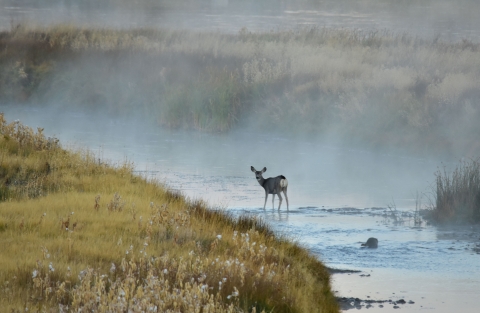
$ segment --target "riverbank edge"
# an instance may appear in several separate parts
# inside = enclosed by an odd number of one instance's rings
[[[170,191],[162,186],[161,182],[149,181],[133,173],[133,164],[107,164],[88,151],[69,151],[62,149],[57,139],[44,137],[41,127],[36,132],[18,122],[7,123],[0,114],[0,145],[2,149],[2,201],[0,205],[0,239],[5,252],[0,260],[0,276],[6,283],[0,290],[2,306],[13,310],[26,309],[39,311],[49,308],[95,308],[99,311],[109,310],[101,304],[114,305],[113,296],[117,296],[131,308],[140,307],[143,301],[155,301],[146,295],[148,277],[165,278],[162,283],[171,285],[162,292],[166,298],[173,298],[175,291],[186,292],[187,285],[192,294],[204,295],[205,287],[209,290],[206,302],[198,304],[205,308],[212,304],[221,312],[236,308],[245,311],[302,312],[306,309],[325,312],[338,312],[338,305],[331,290],[329,273],[323,264],[304,248],[286,238],[278,237],[263,221],[244,217],[234,218],[226,213],[212,210],[201,201],[191,201],[179,193]],[[192,265],[191,270],[183,270],[179,264],[183,261]],[[97,300],[91,302],[89,297],[97,294]],[[137,278],[132,286],[131,278]]]

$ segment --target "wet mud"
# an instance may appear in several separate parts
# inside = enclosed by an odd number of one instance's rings
[[[337,297],[337,300],[340,305],[341,310],[345,311],[355,309],[359,310],[363,308],[368,309],[372,308],[376,306],[379,308],[383,308],[386,306],[396,309],[403,308],[403,305],[408,304],[414,304],[415,302],[411,300],[407,301],[403,299],[400,299],[395,301],[390,299],[388,300],[382,300],[364,299],[349,297]]]

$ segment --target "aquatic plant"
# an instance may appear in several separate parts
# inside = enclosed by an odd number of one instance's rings
[[[0,152],[2,199],[0,203],[0,282],[0,307],[5,311],[39,312],[48,311],[71,312],[85,311],[110,312],[338,312],[338,306],[330,286],[330,277],[324,265],[304,248],[286,238],[274,234],[264,221],[244,216],[236,218],[220,210],[211,210],[200,200],[187,200],[180,193],[164,188],[160,182],[147,180],[132,173],[133,165],[128,162],[116,165],[101,161],[88,151],[65,151],[57,141],[46,138],[41,131],[35,132],[18,121],[9,124],[0,113]]]
[[[449,174],[446,169],[436,171],[435,205],[430,214],[434,221],[442,223],[452,222],[461,223],[480,223],[480,159],[473,159],[468,161],[463,161]]]

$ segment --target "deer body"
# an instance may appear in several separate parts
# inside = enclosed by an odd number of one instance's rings
[[[274,199],[277,194],[279,198],[279,203],[278,209],[279,211],[282,203],[282,199],[281,192],[284,193],[287,204],[287,210],[289,209],[289,205],[287,193],[288,181],[285,176],[281,175],[276,177],[272,177],[265,179],[262,174],[267,170],[265,166],[261,171],[256,171],[252,165],[250,170],[255,173],[256,178],[259,184],[264,188],[265,192],[265,199],[264,208],[265,210],[267,199],[269,194],[272,194],[272,207],[274,207]]]

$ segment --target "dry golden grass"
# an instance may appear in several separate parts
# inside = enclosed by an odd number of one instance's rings
[[[75,311],[118,312],[338,312],[338,307],[330,288],[329,275],[322,263],[304,249],[286,239],[277,237],[263,222],[244,217],[235,219],[224,213],[210,210],[203,203],[188,201],[179,194],[168,191],[158,183],[148,181],[132,174],[132,165],[128,163],[117,167],[99,163],[89,152],[75,152],[62,150],[58,142],[15,122],[8,124],[0,114],[1,179],[3,200],[0,204],[0,282],[0,306],[7,312],[71,312]]]
[[[446,169],[440,170],[435,173],[436,178],[435,199],[435,206],[428,213],[428,217],[435,222],[440,223],[456,223],[461,224],[470,223],[474,224],[480,222],[480,160],[479,158],[461,162],[450,174]]]
[[[471,41],[443,42],[437,38],[425,39],[382,31],[365,32],[345,29],[314,28],[285,31],[252,33],[245,29],[236,34],[158,29],[92,29],[63,25],[41,28],[20,25],[7,32],[0,33],[0,64],[3,70],[0,74],[0,101],[32,102],[36,105],[54,103],[61,107],[104,110],[111,114],[140,117],[170,128],[190,128],[204,131],[225,132],[236,126],[246,125],[262,129],[315,136],[333,133],[345,140],[377,146],[399,147],[421,152],[478,154],[480,143],[475,135],[479,132],[480,107],[478,102],[480,78],[480,44]]]

